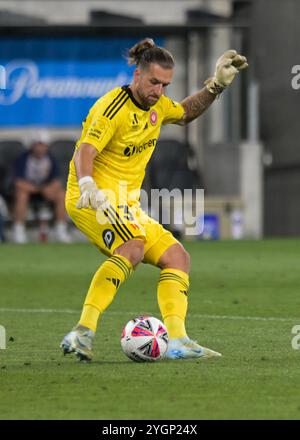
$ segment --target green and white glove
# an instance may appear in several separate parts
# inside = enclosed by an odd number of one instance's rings
[[[91,176],[85,176],[78,181],[79,186],[81,195],[78,201],[76,206],[78,209],[87,208],[91,208],[95,210],[99,208],[105,210],[109,206],[109,202],[104,192],[99,189]]]
[[[247,58],[239,54],[234,50],[227,50],[217,61],[216,65],[216,69],[213,77],[207,79],[204,83],[209,91],[214,94],[218,95],[229,85],[230,85],[238,72],[248,67]]]

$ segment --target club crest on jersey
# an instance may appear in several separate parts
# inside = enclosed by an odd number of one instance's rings
[[[157,112],[155,110],[151,110],[150,115],[150,121],[151,125],[154,125],[152,126],[156,125],[158,117]]]
[[[109,229],[107,229],[103,231],[102,236],[104,242],[107,248],[108,247],[110,249],[115,239],[115,235],[114,232]]]

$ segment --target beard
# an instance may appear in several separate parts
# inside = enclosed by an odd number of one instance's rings
[[[144,107],[149,107],[154,106],[157,102],[159,98],[151,95],[150,96],[146,96],[137,91],[138,96],[141,103]]]

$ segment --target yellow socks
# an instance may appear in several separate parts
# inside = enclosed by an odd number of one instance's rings
[[[188,303],[187,294],[189,287],[189,277],[185,272],[175,269],[170,269],[168,268],[161,271],[158,287],[158,303],[166,326],[171,339],[186,337],[185,322],[185,318],[186,316]]]
[[[113,255],[102,264],[94,276],[87,294],[84,305],[79,324],[92,330],[96,331],[99,316],[112,302],[119,287],[132,272],[132,265],[125,257],[118,255]]]
[[[79,323],[79,325],[89,328],[95,332],[100,314],[111,304],[118,289],[131,273],[133,269],[131,264],[124,256],[114,255],[106,260],[100,267],[94,276],[87,294]],[[186,337],[185,320],[188,303],[187,294],[189,287],[189,279],[188,274],[176,269],[162,269],[158,286],[158,302],[164,322],[167,328],[170,339]]]

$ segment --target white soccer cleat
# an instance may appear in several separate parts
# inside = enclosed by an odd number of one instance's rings
[[[167,351],[164,357],[167,359],[189,359],[198,358],[207,359],[215,357],[221,357],[221,354],[208,348],[201,346],[196,342],[186,337],[187,338],[170,339],[169,342]]]
[[[92,358],[92,344],[95,334],[92,330],[88,329],[75,329],[68,333],[63,339],[60,346],[63,350],[64,355],[74,352],[80,361],[90,361]]]

